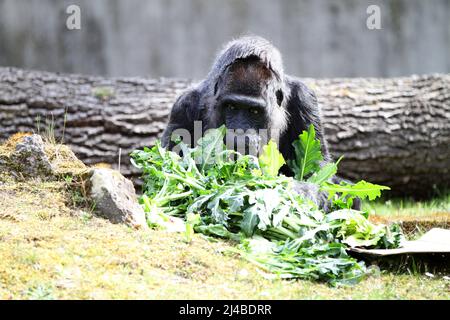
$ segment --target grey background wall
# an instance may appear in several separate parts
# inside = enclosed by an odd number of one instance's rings
[[[284,56],[286,69],[289,73],[305,77],[395,76],[450,71],[450,0],[333,0],[274,1],[270,0],[78,0],[67,1],[55,0],[0,0],[0,65],[64,72],[106,75],[110,76],[187,77],[197,79],[205,75],[216,53],[223,43],[238,35],[252,33],[266,37],[279,47]],[[65,23],[68,16],[65,11],[69,4],[78,4],[81,9],[81,30],[67,30]],[[381,30],[369,30],[366,26],[367,8],[372,3],[381,7]]]

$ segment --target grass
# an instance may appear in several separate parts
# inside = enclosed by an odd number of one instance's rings
[[[94,96],[101,100],[106,100],[114,96],[114,89],[110,87],[97,87],[93,89],[92,92]]]
[[[368,211],[372,221],[381,223],[398,222],[402,225],[403,230],[407,237],[414,239],[431,229],[436,227],[450,229],[450,191],[438,197],[424,201],[415,201],[411,199],[394,199],[385,201],[381,200],[370,203],[367,202],[363,204],[363,209]]]
[[[384,201],[383,200],[370,203],[368,202],[364,203],[364,209],[369,211],[370,214],[374,214],[379,216],[398,217],[406,216],[413,217],[417,217],[440,214],[443,213],[450,213],[450,192],[447,193],[433,199],[424,201],[415,201],[411,199],[395,199]]]
[[[197,234],[188,245],[183,234],[172,234],[161,231],[136,231],[124,225],[115,225],[93,215],[91,208],[83,204],[83,195],[66,186],[74,184],[74,178],[68,172],[85,169],[60,145],[46,150],[54,164],[58,165],[61,178],[48,181],[16,179],[0,166],[0,299],[7,299],[428,299],[450,299],[450,281],[441,275],[429,276],[415,272],[403,273],[392,271],[375,272],[357,286],[333,288],[325,284],[308,281],[291,281],[265,278],[259,269],[236,256],[225,253],[231,244],[221,240],[211,241]],[[449,215],[450,196],[430,202],[422,203],[394,201],[369,205],[369,210],[376,212],[374,218],[386,220],[409,217],[416,219],[436,215]],[[7,157],[19,136],[15,136],[0,148],[0,159]]]
[[[182,234],[172,234],[159,231],[135,231],[123,225],[114,225],[83,210],[76,210],[71,207],[70,194],[62,191],[64,182],[22,182],[16,185],[0,180],[0,280],[0,298],[5,299],[224,299],[450,299],[450,282],[441,276],[430,277],[419,274],[399,274],[387,272],[371,276],[355,287],[332,288],[327,285],[308,281],[267,280],[254,266],[235,256],[224,254],[230,244],[222,241],[211,242],[199,235],[194,235],[192,242],[187,245]]]

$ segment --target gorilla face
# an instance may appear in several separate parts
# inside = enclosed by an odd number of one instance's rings
[[[214,113],[216,114],[217,126],[225,125],[228,130],[227,135],[227,146],[246,154],[252,154],[258,152],[260,144],[265,144],[271,138],[271,133],[266,129],[273,128],[271,119],[283,118],[284,110],[282,106],[283,96],[281,89],[281,84],[270,69],[269,69],[257,58],[236,59],[227,69],[219,79],[214,88],[215,100]]]

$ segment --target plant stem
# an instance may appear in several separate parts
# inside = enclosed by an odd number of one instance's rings
[[[159,198],[155,198],[154,201],[159,205],[157,206],[162,206],[166,203],[172,201],[184,198],[189,196],[193,194],[193,191],[191,190],[183,193],[175,194]]]
[[[167,177],[181,181],[192,187],[196,188],[203,191],[206,190],[205,188],[196,182],[190,180],[174,174],[169,173],[165,173],[166,178]]]

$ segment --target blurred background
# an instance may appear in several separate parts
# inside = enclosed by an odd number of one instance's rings
[[[450,73],[450,0],[369,0],[287,0],[283,1],[259,0],[76,0],[69,1],[51,0],[0,0],[0,65],[51,71],[112,76],[183,77],[198,79],[204,77],[222,44],[237,36],[245,34],[256,34],[268,38],[281,50],[288,73],[304,77],[382,77],[429,73]],[[81,30],[68,30],[66,26],[67,6],[77,4],[81,10]],[[366,25],[368,6],[374,4],[380,6],[381,30],[369,30]]]

